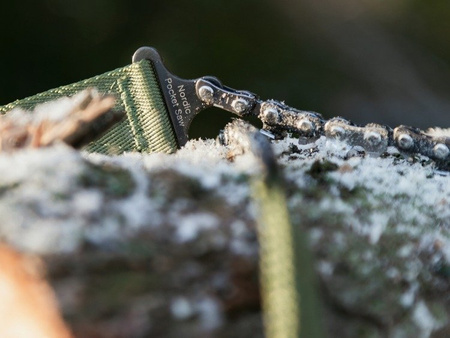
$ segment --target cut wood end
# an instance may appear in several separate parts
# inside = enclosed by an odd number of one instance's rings
[[[0,299],[2,299],[0,306],[0,336],[7,338],[32,338],[37,337],[60,338],[68,338],[72,336],[60,315],[55,296],[51,288],[42,276],[43,264],[41,260],[35,257],[30,257],[20,254],[11,248],[5,245],[0,245]]]

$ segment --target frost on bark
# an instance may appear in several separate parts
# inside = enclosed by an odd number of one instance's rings
[[[263,335],[258,284],[258,243],[256,234],[255,207],[249,184],[255,167],[246,154],[230,155],[227,149],[212,140],[192,141],[176,154],[129,154],[113,157],[81,153],[62,145],[45,149],[27,150],[0,156],[0,234],[2,241],[27,254],[41,256],[46,266],[46,276],[55,292],[64,318],[76,337],[210,336],[225,337],[259,337]],[[450,331],[450,238],[450,178],[436,174],[425,158],[404,159],[393,151],[383,158],[349,157],[345,145],[330,143],[322,139],[313,145],[301,146],[292,138],[274,144],[286,184],[286,191],[292,222],[307,234],[320,284],[323,322],[330,337],[447,337]]]

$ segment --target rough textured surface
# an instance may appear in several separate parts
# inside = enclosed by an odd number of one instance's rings
[[[255,208],[249,184],[255,163],[246,154],[229,156],[226,148],[211,140],[189,142],[185,148],[173,155],[153,154],[149,155],[129,154],[116,157],[82,154],[64,146],[0,155],[0,238],[21,250],[41,255],[47,265],[49,279],[57,294],[63,314],[75,335],[100,337],[189,336],[262,337],[262,322],[259,309],[257,254],[258,247],[255,229]],[[308,233],[323,296],[323,319],[331,337],[447,337],[450,331],[450,177],[434,174],[432,165],[422,158],[405,160],[393,151],[384,158],[350,157],[345,146],[320,139],[315,145],[301,146],[291,138],[274,145],[284,172],[292,221]]]
[[[63,142],[76,148],[80,148],[94,140],[123,118],[125,114],[119,111],[112,111],[116,99],[112,96],[102,96],[94,89],[87,89],[70,98],[64,97],[57,101],[38,106],[33,112],[27,111],[17,108],[13,109],[6,114],[0,113],[0,152],[11,152],[20,148],[36,148],[50,146],[59,142]]]

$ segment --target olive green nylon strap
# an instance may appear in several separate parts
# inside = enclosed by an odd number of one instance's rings
[[[265,334],[266,338],[320,338],[324,336],[321,320],[317,287],[311,254],[304,235],[299,227],[292,224],[289,217],[284,189],[279,182],[267,182],[267,180],[259,180],[254,183],[253,193],[257,202],[259,211],[258,224],[258,237],[260,245],[260,280],[264,318]]]
[[[0,107],[0,113],[3,114],[17,107],[27,110],[32,110],[36,105],[67,96],[72,96],[87,88],[96,88],[101,93],[114,95],[116,99],[115,110],[125,111],[127,118],[113,127],[96,141],[88,145],[86,149],[91,152],[95,152],[107,154],[118,154],[131,151],[150,152],[173,152],[178,148],[168,113],[162,97],[158,82],[154,71],[149,61],[143,59],[142,61],[72,84],[53,89]]]

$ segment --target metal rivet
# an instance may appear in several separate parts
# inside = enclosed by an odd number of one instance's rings
[[[414,141],[410,135],[406,134],[402,134],[398,137],[397,142],[399,147],[403,149],[409,149],[413,147],[414,145]]]
[[[239,99],[235,99],[232,103],[232,106],[235,112],[239,114],[239,113],[243,113],[248,107],[249,104],[247,100],[241,98],[237,98]]]
[[[433,152],[436,157],[440,159],[445,159],[449,155],[450,151],[446,145],[441,143],[437,144],[436,144],[433,149]]]
[[[213,100],[214,90],[212,87],[205,85],[204,85],[199,88],[198,93],[201,100],[207,103],[209,103]]]
[[[373,131],[368,131],[364,134],[364,138],[370,145],[375,146],[381,143],[382,139],[381,134],[377,132]]]
[[[346,133],[345,129],[339,126],[332,126],[329,131],[330,136],[332,137],[340,140],[344,138]]]
[[[279,119],[279,114],[276,108],[270,107],[266,107],[268,108],[264,108],[262,112],[264,117],[265,122],[271,124],[277,123]]]
[[[306,133],[310,133],[314,131],[315,127],[314,123],[310,121],[305,119],[301,119],[301,120],[297,122],[297,128],[303,132]]]

